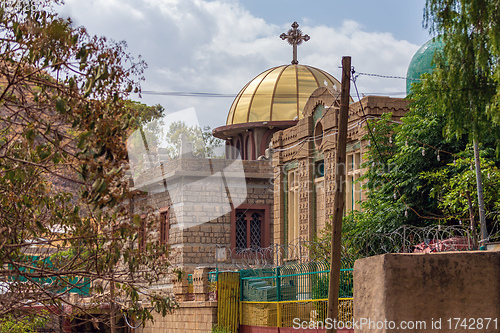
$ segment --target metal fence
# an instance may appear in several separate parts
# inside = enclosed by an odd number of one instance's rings
[[[305,321],[312,322],[324,322],[327,317],[327,299],[319,300],[306,300],[273,302],[240,302],[241,306],[240,311],[240,325],[272,327],[294,327],[294,321],[301,323]],[[353,321],[353,297],[348,298],[339,298],[338,315],[337,320],[345,323]]]
[[[308,321],[324,321],[326,317],[329,276],[329,264],[325,262],[312,262],[300,264],[291,264],[270,268],[240,270],[241,295],[240,323],[244,325],[274,327],[293,327],[293,320]],[[339,319],[345,322],[352,321],[353,315],[353,260],[343,259],[341,269],[339,296]]]
[[[327,298],[328,290],[329,263],[325,262],[311,262],[300,264],[289,264],[272,268],[250,269],[240,271],[241,283],[241,297],[242,301],[264,302],[274,301],[272,302],[320,299]],[[340,286],[339,297],[352,297],[352,273],[353,261],[348,259],[343,259],[341,267]]]

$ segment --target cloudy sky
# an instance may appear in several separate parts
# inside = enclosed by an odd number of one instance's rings
[[[297,21],[302,31],[312,38],[298,48],[298,59],[300,63],[318,67],[340,79],[341,56],[350,55],[356,72],[405,77],[408,64],[416,50],[431,37],[422,27],[422,14],[425,0],[180,0],[65,0],[65,5],[59,9],[61,15],[71,18],[76,26],[84,25],[91,34],[100,35],[119,41],[127,41],[129,53],[136,57],[141,55],[148,65],[142,85],[142,99],[134,98],[149,105],[162,104],[168,113],[194,107],[201,126],[209,125],[213,128],[224,124],[233,98],[246,83],[268,68],[290,63],[293,48],[279,38],[280,33],[287,31],[293,21]],[[400,79],[390,79],[360,75],[357,79],[357,85],[361,94],[377,94],[404,97],[405,81]],[[225,97],[198,97],[166,96],[161,93],[184,92],[221,94]]]

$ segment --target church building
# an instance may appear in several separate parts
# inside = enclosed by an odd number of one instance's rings
[[[351,100],[349,111],[347,155],[347,166],[335,166],[335,156],[340,98],[340,82],[327,72],[311,66],[298,64],[296,47],[309,39],[309,35],[303,35],[295,21],[287,34],[282,34],[281,38],[288,41],[293,47],[293,59],[291,64],[275,67],[264,71],[244,86],[235,99],[229,111],[226,124],[213,130],[214,136],[226,140],[226,147],[236,147],[244,160],[267,159],[271,157],[274,176],[272,180],[273,203],[271,227],[273,244],[292,247],[311,240],[322,230],[333,211],[335,171],[340,167],[346,167],[346,211],[360,210],[360,203],[364,198],[359,179],[363,172],[362,166],[364,150],[369,142],[363,138],[367,132],[367,120],[379,118],[383,113],[391,112],[394,120],[399,120],[408,110],[408,101],[398,98],[368,96],[355,103]],[[289,251],[289,260],[307,260],[307,250],[299,252]],[[238,226],[240,222],[236,219],[234,227],[236,238],[240,237]],[[265,157],[268,147],[273,156]]]
[[[307,247],[301,245],[313,239],[325,226],[333,212],[335,173],[339,168],[346,168],[346,211],[360,209],[360,203],[364,198],[358,178],[363,174],[363,155],[370,142],[363,139],[367,131],[367,120],[379,118],[384,113],[391,112],[394,120],[399,120],[408,110],[408,101],[398,98],[367,96],[356,102],[351,101],[349,108],[347,151],[347,166],[335,166],[335,158],[341,83],[330,74],[318,68],[297,63],[297,46],[310,39],[308,35],[303,35],[295,22],[287,33],[279,36],[293,47],[292,63],[267,69],[248,82],[237,95],[229,109],[226,124],[212,130],[215,137],[225,140],[227,158],[210,160],[183,153],[178,159],[167,161],[136,179],[135,188],[164,187],[168,184],[168,191],[159,191],[137,197],[131,205],[131,213],[141,215],[144,220],[159,219],[160,225],[156,228],[144,229],[142,237],[156,238],[170,247],[169,262],[194,277],[194,288],[189,289],[188,279],[171,277],[159,282],[156,289],[174,292],[182,303],[175,313],[164,318],[155,317],[161,327],[174,328],[183,325],[192,312],[207,314],[206,325],[209,329],[216,320],[216,306],[210,300],[208,285],[208,272],[252,265],[262,259],[275,265],[287,262],[309,262]],[[244,171],[245,193],[228,195],[227,184],[233,181],[226,169],[239,159]],[[228,210],[215,208],[221,215],[203,222],[207,215],[201,203],[210,203],[221,193],[229,197]],[[200,181],[222,173],[225,190],[214,191],[199,185]],[[300,251],[275,251],[298,246]],[[156,332],[154,328],[144,328],[143,333]],[[201,301],[196,305],[189,301]]]

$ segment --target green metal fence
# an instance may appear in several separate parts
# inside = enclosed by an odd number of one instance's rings
[[[273,302],[303,300],[323,299],[328,297],[329,269],[329,263],[325,262],[311,262],[303,264],[289,264],[273,268],[244,270],[240,271],[241,283],[241,300],[253,302]],[[347,298],[352,297],[352,293],[353,277],[352,273],[353,261],[344,258],[341,266],[339,298]]]
[[[323,321],[326,317],[330,265],[326,262],[312,262],[303,264],[289,264],[273,268],[251,269],[241,270],[239,276],[240,287],[239,320],[240,325],[271,327],[292,327],[293,319]],[[338,319],[344,322],[353,321],[353,260],[343,259],[341,264],[338,315]],[[218,285],[220,272],[217,270],[209,273],[209,293],[216,299],[220,286]],[[226,311],[227,306],[222,304],[218,311]]]
[[[6,266],[13,272],[7,279],[8,282],[26,282],[28,281],[42,285],[47,292],[58,293],[68,292],[73,293],[77,293],[83,296],[88,296],[90,293],[90,279],[86,277],[80,277],[74,276],[70,277],[66,276],[56,276],[57,270],[55,269],[50,257],[32,256],[27,255],[20,262],[26,266],[17,267],[16,271],[10,263]],[[32,277],[28,279],[28,278],[22,274],[37,272],[36,268],[45,270],[49,272],[53,271],[54,275],[53,277]]]
[[[241,294],[240,323],[242,325],[272,327],[292,327],[294,318],[302,321],[323,321],[326,317],[330,265],[326,262],[311,262],[303,264],[289,264],[273,268],[246,270],[240,271]],[[345,322],[353,320],[353,260],[343,259],[341,264],[338,315],[337,319]]]

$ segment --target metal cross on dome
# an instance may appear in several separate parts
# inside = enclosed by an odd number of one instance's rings
[[[283,33],[279,36],[283,40],[287,40],[289,44],[293,46],[293,57],[292,64],[298,64],[297,55],[297,45],[301,45],[302,41],[306,41],[307,42],[310,38],[310,36],[306,34],[307,35],[302,35],[302,30],[298,29],[299,25],[296,21],[291,25],[292,27],[293,28],[288,30],[287,34]]]

